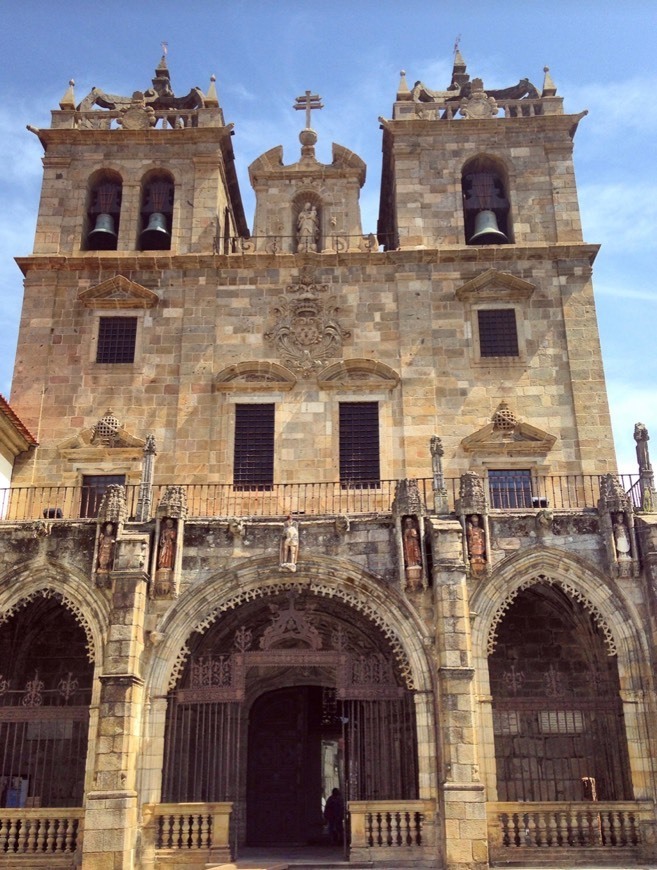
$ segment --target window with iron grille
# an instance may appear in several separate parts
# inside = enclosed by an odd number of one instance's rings
[[[534,506],[534,500],[532,494],[532,488],[531,471],[527,469],[504,469],[494,470],[490,469],[488,473],[488,482],[491,507],[504,509],[525,508]]]
[[[344,402],[339,405],[340,481],[344,488],[354,487],[359,488],[380,487],[379,413],[378,402]]]
[[[519,350],[515,310],[511,308],[502,308],[498,309],[482,309],[478,310],[480,353],[482,357],[505,356],[519,356]]]
[[[269,490],[273,487],[274,469],[274,436],[275,404],[239,404],[235,406],[234,488],[242,490]]]
[[[82,493],[80,515],[83,518],[93,518],[97,516],[102,498],[110,484],[114,484],[125,485],[125,475],[117,475],[108,474],[104,475],[84,475],[82,479]]]
[[[137,324],[137,317],[99,317],[99,326],[96,359],[96,363],[133,363],[135,355]]]

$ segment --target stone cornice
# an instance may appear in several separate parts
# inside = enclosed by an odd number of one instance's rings
[[[462,141],[467,140],[467,132],[480,132],[485,128],[515,133],[520,131],[527,136],[533,133],[544,135],[546,128],[565,133],[572,139],[580,121],[588,114],[588,109],[576,114],[538,115],[530,117],[495,117],[488,119],[468,119],[459,117],[451,120],[422,119],[417,117],[396,119],[378,118],[382,128],[394,136],[417,135],[429,136],[444,134],[451,136],[457,134]],[[428,103],[427,108],[433,105]]]
[[[415,263],[420,264],[481,264],[482,270],[496,268],[503,262],[507,269],[512,262],[541,261],[582,261],[593,264],[601,245],[580,242],[525,244],[477,247],[464,245],[445,246],[438,248],[411,248],[392,251],[375,251],[331,252],[311,254],[252,252],[237,254],[187,253],[183,254],[167,251],[161,253],[132,251],[82,252],[73,255],[35,254],[16,258],[16,262],[25,276],[31,271],[84,271],[92,269],[97,273],[101,269],[109,273],[127,270],[156,271],[171,269],[187,269],[242,270],[248,266],[252,268],[297,268],[308,265],[324,268],[369,263],[377,265]]]

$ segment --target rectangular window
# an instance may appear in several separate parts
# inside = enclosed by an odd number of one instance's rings
[[[137,324],[137,317],[100,317],[99,322],[96,363],[133,363],[135,355]]]
[[[377,402],[345,402],[339,404],[340,481],[343,488],[378,488],[380,484],[379,408]]]
[[[516,317],[514,308],[502,308],[500,309],[482,309],[478,310],[480,353],[482,357],[512,356],[519,357],[519,350]]]
[[[240,490],[271,490],[274,478],[274,436],[275,404],[237,404],[235,408],[234,487]]]
[[[102,498],[110,484],[114,484],[125,485],[125,475],[84,475],[82,479],[82,493],[80,515],[83,518],[93,518],[97,516]]]
[[[488,478],[489,494],[491,507],[504,509],[529,508],[533,506],[531,473],[529,469],[513,470],[488,470]]]

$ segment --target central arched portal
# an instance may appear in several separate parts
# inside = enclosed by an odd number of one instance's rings
[[[188,643],[190,654],[168,703],[162,800],[169,803],[233,801],[234,837],[251,845],[313,844],[326,838],[322,823],[322,806],[333,788],[339,788],[346,800],[400,800],[417,798],[417,747],[413,690],[407,685],[408,669],[398,647],[375,624],[343,602],[298,591],[276,592],[224,613],[202,634],[193,634]]]

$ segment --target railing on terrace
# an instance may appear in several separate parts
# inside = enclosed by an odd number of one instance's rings
[[[275,484],[250,488],[223,483],[183,484],[190,518],[268,517],[279,518],[289,515],[308,516],[390,514],[397,480],[382,480],[354,485],[331,482]],[[553,475],[528,478],[510,478],[501,486],[499,480],[491,483],[487,496],[490,509],[516,512],[548,508],[556,510],[596,509],[599,498],[602,477],[595,475]],[[0,521],[11,522],[22,521],[95,519],[102,493],[99,489],[79,486],[47,486],[0,489]],[[427,511],[433,511],[434,497],[431,478],[418,479],[420,493]],[[454,512],[458,498],[460,481],[457,477],[444,480],[449,510]],[[128,485],[126,489],[128,517],[135,517],[140,489],[139,485]],[[623,490],[629,493],[638,508],[637,475],[621,475]],[[170,484],[159,484],[153,487],[151,504],[154,510]]]
[[[501,802],[487,804],[489,843],[492,863],[504,864],[511,862],[577,861],[595,857],[604,860],[600,853],[622,853],[626,861],[641,857],[642,851],[653,842],[655,830],[655,809],[652,801],[625,801],[621,802],[544,802],[530,803]],[[566,850],[570,850],[571,858],[565,859]]]

